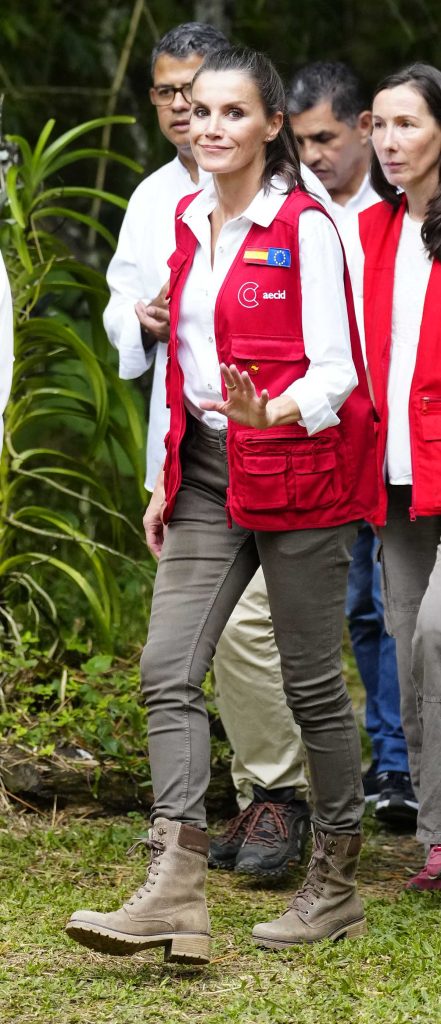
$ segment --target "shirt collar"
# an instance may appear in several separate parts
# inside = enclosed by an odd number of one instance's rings
[[[364,199],[365,195],[371,191],[371,187],[370,182],[369,175],[370,174],[366,173],[357,192],[352,196],[350,198],[345,205],[345,208],[349,209],[353,206],[358,206],[363,199]]]
[[[280,178],[274,177],[271,182],[270,191],[266,194],[262,188],[254,197],[246,209],[237,217],[231,220],[247,219],[250,223],[255,223],[263,227],[268,227],[273,221],[286,199],[285,182]],[[208,217],[217,204],[217,197],[214,184],[212,180],[189,205],[183,215],[183,221],[191,227],[195,220]]]
[[[174,159],[173,163],[174,163],[177,171],[188,181],[189,185],[193,190],[204,189],[212,180],[211,174],[199,167],[199,182],[197,183],[193,182],[191,178],[190,173],[177,154]]]

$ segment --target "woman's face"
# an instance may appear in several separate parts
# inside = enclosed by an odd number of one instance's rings
[[[234,173],[248,169],[255,169],[258,173],[262,172],[266,142],[275,138],[282,125],[283,115],[281,111],[268,118],[264,109],[256,84],[247,74],[235,71],[212,71],[206,70],[199,76],[193,86],[190,125],[190,138],[192,150],[198,164],[205,170],[215,174]]]
[[[390,184],[401,187],[405,191],[421,184],[426,187],[433,180],[433,193],[438,188],[441,151],[441,127],[431,113],[423,96],[409,83],[379,92],[374,100],[372,138],[373,145],[385,177]]]

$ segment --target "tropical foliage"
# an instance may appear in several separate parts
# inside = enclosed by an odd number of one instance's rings
[[[64,169],[78,166],[80,162],[104,156],[138,173],[142,169],[130,158],[92,146],[76,148],[78,140],[108,123],[109,119],[98,118],[76,127],[53,139],[54,120],[47,121],[33,149],[24,136],[10,136],[8,144],[17,147],[19,156],[7,172],[0,219],[0,243],[11,280],[15,311],[15,365],[13,389],[5,420],[5,449],[0,471],[1,530],[0,537],[0,618],[5,636],[19,641],[23,629],[47,633],[48,627],[57,641],[77,613],[80,622],[91,613],[103,649],[112,647],[112,633],[119,623],[119,592],[115,567],[122,559],[138,573],[143,539],[125,512],[124,480],[130,472],[132,489],[136,486],[140,509],[143,501],[143,420],[130,389],[119,380],[101,322],[108,291],[102,274],[77,256],[83,246],[82,229],[93,229],[112,247],[116,242],[108,230],[88,213],[88,204],[95,198],[124,210],[126,202],[115,194],[81,185],[65,186]],[[130,117],[114,117],[112,123],[131,123]]]

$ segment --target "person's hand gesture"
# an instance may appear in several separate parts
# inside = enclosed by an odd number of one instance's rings
[[[227,400],[218,402],[204,401],[200,403],[200,408],[209,411],[216,411],[241,424],[263,429],[272,425],[270,410],[268,410],[269,394],[265,388],[259,396],[247,370],[240,373],[233,363],[229,367],[221,362],[220,367],[227,392]]]

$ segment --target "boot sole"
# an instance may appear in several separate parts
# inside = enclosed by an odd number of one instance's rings
[[[208,862],[208,868],[215,870],[234,871],[236,860],[236,856],[230,860],[226,861],[217,861],[214,857],[209,857]]]
[[[319,939],[291,940],[274,940],[270,938],[252,936],[253,941],[256,945],[264,948],[281,950],[298,945],[310,944],[327,939],[334,941],[345,939],[354,939],[362,936],[367,933],[367,923],[366,918],[358,921],[350,923],[328,935],[321,936]]]
[[[66,927],[66,932],[73,939],[82,945],[102,953],[120,956],[129,956],[145,949],[164,946],[164,960],[172,962],[184,962],[196,964],[210,963],[210,955],[211,941],[209,935],[186,933],[164,933],[149,937],[139,937],[80,922],[71,922]]]
[[[236,864],[234,869],[235,873],[254,877],[278,879],[285,877],[294,868],[301,863],[301,858],[297,859],[292,859],[279,867],[271,869],[266,869],[256,866],[244,864]]]

